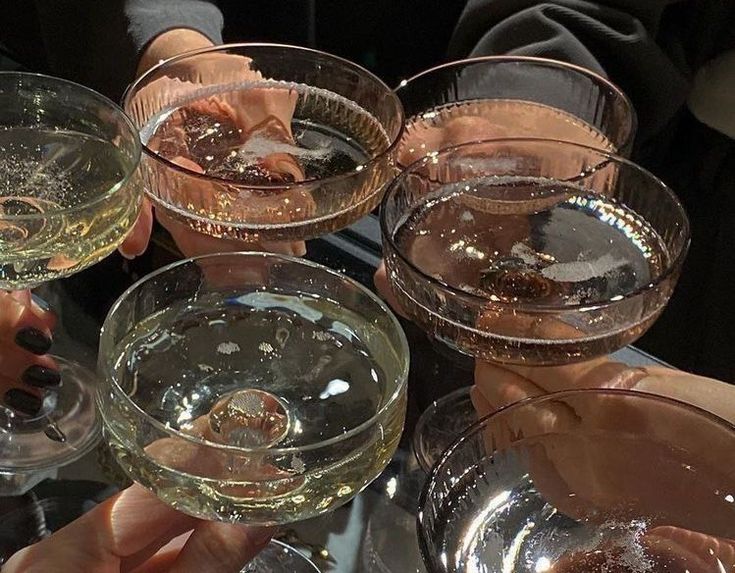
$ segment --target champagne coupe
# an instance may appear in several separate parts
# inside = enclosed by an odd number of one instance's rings
[[[104,97],[83,86],[39,74],[0,73],[0,245],[0,288],[8,290],[30,289],[48,281],[75,273],[97,262],[115,250],[135,223],[143,195],[137,174],[141,146],[137,130],[119,107]],[[99,435],[99,426],[94,403],[94,376],[81,366],[59,357],[53,357],[61,373],[61,386],[43,391],[42,407],[37,415],[27,416],[0,404],[0,495],[17,495],[26,491],[57,468],[78,459],[94,445]]]
[[[588,70],[564,62],[532,57],[508,56],[491,56],[455,61],[430,69],[402,82],[396,90],[408,118],[399,148],[398,163],[404,169],[416,160],[449,147],[474,141],[508,137],[533,137],[574,142],[627,156],[631,150],[636,129],[636,115],[631,103],[619,88],[604,78]],[[455,410],[470,413],[468,388],[454,392],[440,399],[423,414],[413,434],[414,450],[422,466],[428,471],[432,461],[471,422],[451,415]]]
[[[395,155],[403,124],[403,111],[397,96],[380,80],[362,68],[343,59],[310,49],[268,44],[234,44],[194,51],[168,60],[152,68],[126,91],[124,107],[140,130],[144,145],[142,167],[147,192],[158,210],[204,234],[250,241],[299,241],[342,229],[376,207],[394,170]]]
[[[105,382],[98,395],[105,437],[124,472],[174,508],[199,518],[262,525],[284,524],[318,516],[347,502],[382,472],[396,450],[405,418],[408,359],[407,341],[396,319],[382,301],[356,282],[317,264],[285,256],[255,252],[213,255],[180,261],[148,275],[121,295],[104,322],[98,363]]]
[[[685,212],[673,192],[651,174],[627,160],[597,149],[561,141],[516,138],[460,145],[417,161],[392,182],[382,202],[381,219],[385,259],[391,289],[405,313],[428,333],[461,353],[484,360],[532,366],[555,365],[586,361],[617,350],[639,338],[660,314],[672,293],[689,245],[689,225]],[[454,409],[455,423],[464,411],[468,425],[476,418],[465,393],[457,395],[463,407]],[[416,451],[437,452],[441,445],[423,444]],[[431,455],[421,462],[428,467]]]
[[[510,572],[519,573],[694,573],[721,573],[735,568],[735,469],[730,462],[735,441],[735,425],[697,408],[668,398],[624,390],[592,389],[556,393],[520,401],[477,422],[449,447],[432,471],[420,499],[418,518],[419,541],[424,561],[430,573]]]
[[[408,118],[399,151],[399,163],[404,168],[418,159],[445,148],[473,141],[512,137],[535,137],[566,141],[603,149],[625,156],[630,154],[636,129],[636,115],[630,101],[619,88],[604,78],[588,70],[568,63],[543,58],[512,56],[492,56],[455,61],[430,69],[402,82],[396,90]]]

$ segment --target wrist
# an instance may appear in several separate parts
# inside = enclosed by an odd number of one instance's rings
[[[140,58],[137,70],[137,75],[140,75],[161,61],[185,52],[189,51],[213,46],[214,44],[211,40],[201,33],[195,30],[187,28],[176,28],[162,33],[153,39],[143,51]]]

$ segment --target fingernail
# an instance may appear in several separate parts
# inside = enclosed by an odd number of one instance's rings
[[[137,255],[135,254],[122,249],[123,248],[119,248],[118,250],[122,257],[128,260],[133,260],[135,259]]]
[[[21,377],[22,382],[31,386],[42,388],[56,387],[60,385],[61,381],[60,373],[57,370],[39,365],[32,365],[24,371]]]
[[[40,411],[42,403],[40,398],[22,390],[16,389],[11,389],[4,393],[4,401],[6,405],[12,409],[32,417]]]
[[[40,355],[46,354],[52,346],[52,340],[48,336],[38,329],[31,327],[26,327],[16,332],[15,341],[17,345],[35,354]]]

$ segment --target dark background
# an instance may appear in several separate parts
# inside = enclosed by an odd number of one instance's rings
[[[402,79],[444,61],[449,38],[464,5],[464,0],[366,0],[362,1],[314,0],[291,0],[287,2],[274,2],[270,0],[222,0],[218,2],[226,15],[224,38],[226,42],[243,41],[265,41],[295,44],[317,48],[349,59],[368,68],[394,88]],[[245,1],[248,5],[248,10],[235,9]]]

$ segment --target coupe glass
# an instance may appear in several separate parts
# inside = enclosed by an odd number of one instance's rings
[[[417,461],[423,470],[428,473],[444,451],[473,423],[478,420],[470,398],[470,387],[462,387],[434,401],[427,409],[423,411],[416,424],[412,436],[412,449]]]
[[[408,118],[399,148],[398,163],[404,169],[415,161],[456,145],[493,138],[531,137],[574,142],[627,156],[631,151],[636,129],[636,115],[631,103],[621,90],[606,79],[588,70],[563,62],[540,58],[512,56],[492,56],[455,61],[430,69],[402,82],[396,90]],[[415,430],[413,443],[419,463],[427,470],[437,454],[456,436],[454,432],[447,432],[446,419],[428,413],[422,417],[422,424]],[[473,420],[467,390],[463,398],[459,392],[441,403],[450,412],[454,400],[461,411],[467,413],[466,424]],[[451,425],[456,429],[463,425],[462,419],[454,417]]]
[[[464,144],[419,160],[392,181],[380,208],[384,253],[390,286],[405,313],[429,334],[460,352],[483,360],[537,366],[586,361],[616,351],[640,337],[659,315],[671,295],[689,245],[689,223],[679,200],[661,181],[629,161],[598,149],[560,141],[519,138]],[[454,425],[464,411],[467,425],[475,419],[467,400],[464,407],[455,409]],[[431,445],[429,436],[416,438],[425,451],[438,451],[440,444]],[[420,431],[432,431],[435,422],[428,418]]]
[[[445,452],[432,471],[419,502],[418,527],[422,555],[430,573],[459,572],[569,573],[574,572],[647,573],[724,572],[735,566],[735,469],[730,462],[735,441],[735,426],[707,412],[674,400],[637,392],[598,389],[569,391],[523,400],[477,422]]]
[[[568,141],[613,152],[626,156],[630,153],[636,130],[636,117],[631,102],[619,88],[604,78],[586,69],[562,62],[542,58],[510,56],[491,56],[452,62],[430,69],[402,82],[396,91],[402,102],[408,119],[399,152],[399,162],[404,167],[422,157],[448,147],[473,141],[509,137],[532,137]]]
[[[303,240],[344,228],[377,206],[387,181],[393,176],[395,154],[403,123],[403,111],[397,96],[379,79],[355,64],[318,51],[282,45],[232,44],[187,53],[156,65],[127,90],[123,105],[141,131],[144,147],[142,165],[147,193],[159,209],[198,231],[215,236],[255,241]]]
[[[283,524],[317,516],[346,503],[383,471],[398,445],[405,417],[408,358],[407,341],[394,316],[378,298],[354,281],[315,263],[273,254],[237,253],[207,256],[178,262],[151,274],[132,286],[114,305],[103,326],[98,363],[105,382],[98,395],[105,436],[124,472],[176,509],[200,518],[263,525]]]
[[[0,288],[11,290],[29,289],[48,281],[75,273],[102,259],[118,247],[136,220],[142,197],[137,171],[141,148],[138,132],[119,107],[104,97],[80,85],[47,76],[23,73],[0,73],[0,278]],[[76,460],[93,446],[100,432],[94,405],[94,376],[81,366],[57,357],[53,357],[61,373],[61,386],[45,390],[41,410],[37,415],[27,416],[0,405],[0,495],[16,495],[26,491],[58,467]]]
[[[566,142],[535,139],[507,139],[461,145],[417,162],[393,181],[382,203],[381,223],[390,284],[404,311],[428,332],[465,353],[485,360],[528,365],[550,365],[584,361],[618,350],[640,336],[658,316],[672,293],[690,242],[688,218],[675,194],[657,178],[629,161],[603,151]]]

